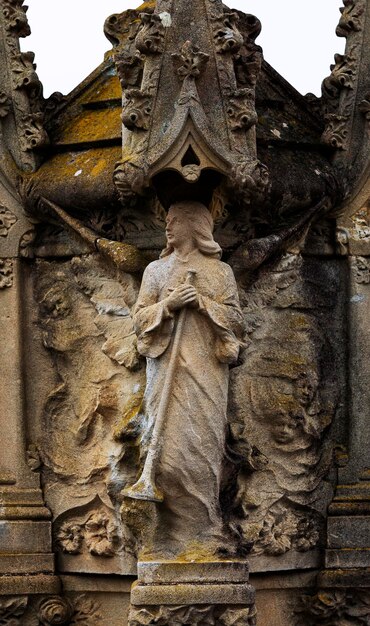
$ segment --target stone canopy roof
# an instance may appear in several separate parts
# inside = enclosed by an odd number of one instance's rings
[[[115,205],[118,200],[113,181],[113,171],[121,152],[121,132],[122,92],[114,61],[113,49],[100,66],[68,95],[57,102],[54,111],[49,101],[50,112],[47,119],[47,129],[51,141],[44,155],[44,160],[33,180],[39,187],[40,195],[47,186],[49,198],[60,204],[81,209],[104,205]],[[291,193],[301,192],[302,198],[309,188],[310,199],[321,194],[322,188],[319,177],[314,171],[323,171],[330,167],[330,158],[333,150],[324,145],[320,139],[325,126],[316,111],[319,100],[312,96],[305,97],[300,94],[264,60],[256,91],[257,127],[257,141],[259,158],[273,170],[272,180],[277,199],[282,194],[287,195],[286,183],[292,184]],[[285,190],[281,189],[281,172],[289,169],[289,181],[284,182]]]

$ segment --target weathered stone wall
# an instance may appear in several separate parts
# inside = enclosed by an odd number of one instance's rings
[[[253,589],[248,583],[248,563],[254,585],[259,626],[362,626],[370,621],[369,350],[370,229],[368,148],[369,128],[369,1],[345,0],[337,33],[348,38],[345,55],[336,55],[331,75],[323,83],[323,99],[303,98],[267,65],[255,40],[261,27],[256,17],[227,11],[218,1],[193,4],[195,32],[202,49],[186,41],[188,2],[178,2],[176,19],[171,22],[171,1],[145,3],[143,17],[133,10],[108,18],[105,29],[114,47],[103,64],[69,99],[57,94],[45,102],[31,53],[20,53],[19,38],[30,33],[21,0],[0,0],[0,313],[2,336],[0,347],[0,626],[192,624],[227,626],[256,624]],[[143,398],[146,383],[145,360],[139,353],[132,319],[146,263],[157,259],[165,243],[165,209],[181,196],[206,203],[216,223],[215,237],[234,272],[247,331],[244,348],[230,370],[226,449],[222,469],[221,502],[224,544],[214,563],[193,542],[171,563],[136,561],[154,526],[165,544],[169,526],[161,523],[156,504],[127,498],[122,491],[139,477],[147,447]]]

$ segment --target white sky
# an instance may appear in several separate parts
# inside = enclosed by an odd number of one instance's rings
[[[124,0],[28,0],[28,15],[32,35],[22,41],[22,50],[33,50],[36,54],[37,70],[44,87],[46,97],[56,90],[67,94],[103,61],[104,52],[112,47],[103,34],[103,25],[106,17],[140,5],[142,1]],[[333,60],[334,52],[343,52],[345,40],[335,36],[335,29],[340,17],[339,10],[342,0],[224,0],[229,6],[255,15],[262,21],[262,32],[256,42],[263,47],[265,59],[297,89],[303,94],[310,92],[320,95],[321,82],[330,72],[329,67]]]

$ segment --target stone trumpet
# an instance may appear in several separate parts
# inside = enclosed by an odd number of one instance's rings
[[[176,328],[170,360],[166,374],[163,390],[160,401],[156,418],[154,424],[152,435],[143,470],[139,479],[134,485],[123,490],[123,495],[132,499],[145,500],[155,502],[163,502],[165,496],[157,486],[155,480],[157,465],[160,456],[161,448],[161,442],[165,426],[167,411],[171,395],[182,336],[187,313],[186,306],[180,312]],[[186,283],[191,284],[197,272],[193,268],[187,271]]]
[[[90,245],[92,249],[99,252],[103,256],[111,261],[120,269],[125,272],[130,273],[142,272],[148,263],[148,261],[140,252],[136,247],[130,244],[99,237],[91,230],[85,226],[77,219],[71,216],[59,206],[53,202],[43,197],[41,199],[44,204],[53,210],[64,224],[68,226],[72,232],[77,233],[84,241]]]

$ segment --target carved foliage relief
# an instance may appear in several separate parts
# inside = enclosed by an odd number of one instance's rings
[[[17,221],[17,217],[7,208],[0,204],[0,237],[7,237],[8,233],[11,228]]]
[[[300,606],[297,607],[295,612],[297,616],[296,626],[300,626],[303,620],[304,624],[308,626],[365,626],[369,624],[370,614],[370,595],[367,590],[362,591],[346,590],[328,590],[319,591],[315,596],[310,596],[306,595],[301,598]]]
[[[56,534],[58,547],[64,552],[68,554],[78,554],[83,552],[83,545],[85,541],[87,550],[93,555],[98,556],[112,556],[116,551],[119,541],[118,529],[111,516],[107,515],[104,511],[98,511],[88,516],[84,522],[78,522],[76,519],[67,521],[62,524]]]
[[[214,605],[201,606],[168,606],[131,608],[129,616],[129,626],[146,626],[150,624],[158,624],[158,626],[185,626],[191,624],[195,626],[254,626],[257,624],[256,617],[256,611],[254,607],[225,607]]]
[[[83,595],[70,599],[56,595],[54,596],[47,596],[31,600],[26,596],[0,597],[0,626],[75,626],[79,625],[90,626],[96,626],[101,623],[101,616],[99,603]]]
[[[355,282],[359,284],[370,284],[370,259],[365,257],[357,257],[353,257],[352,261],[353,263],[353,269]]]
[[[0,259],[0,289],[11,287],[13,283],[13,261],[10,259]]]

